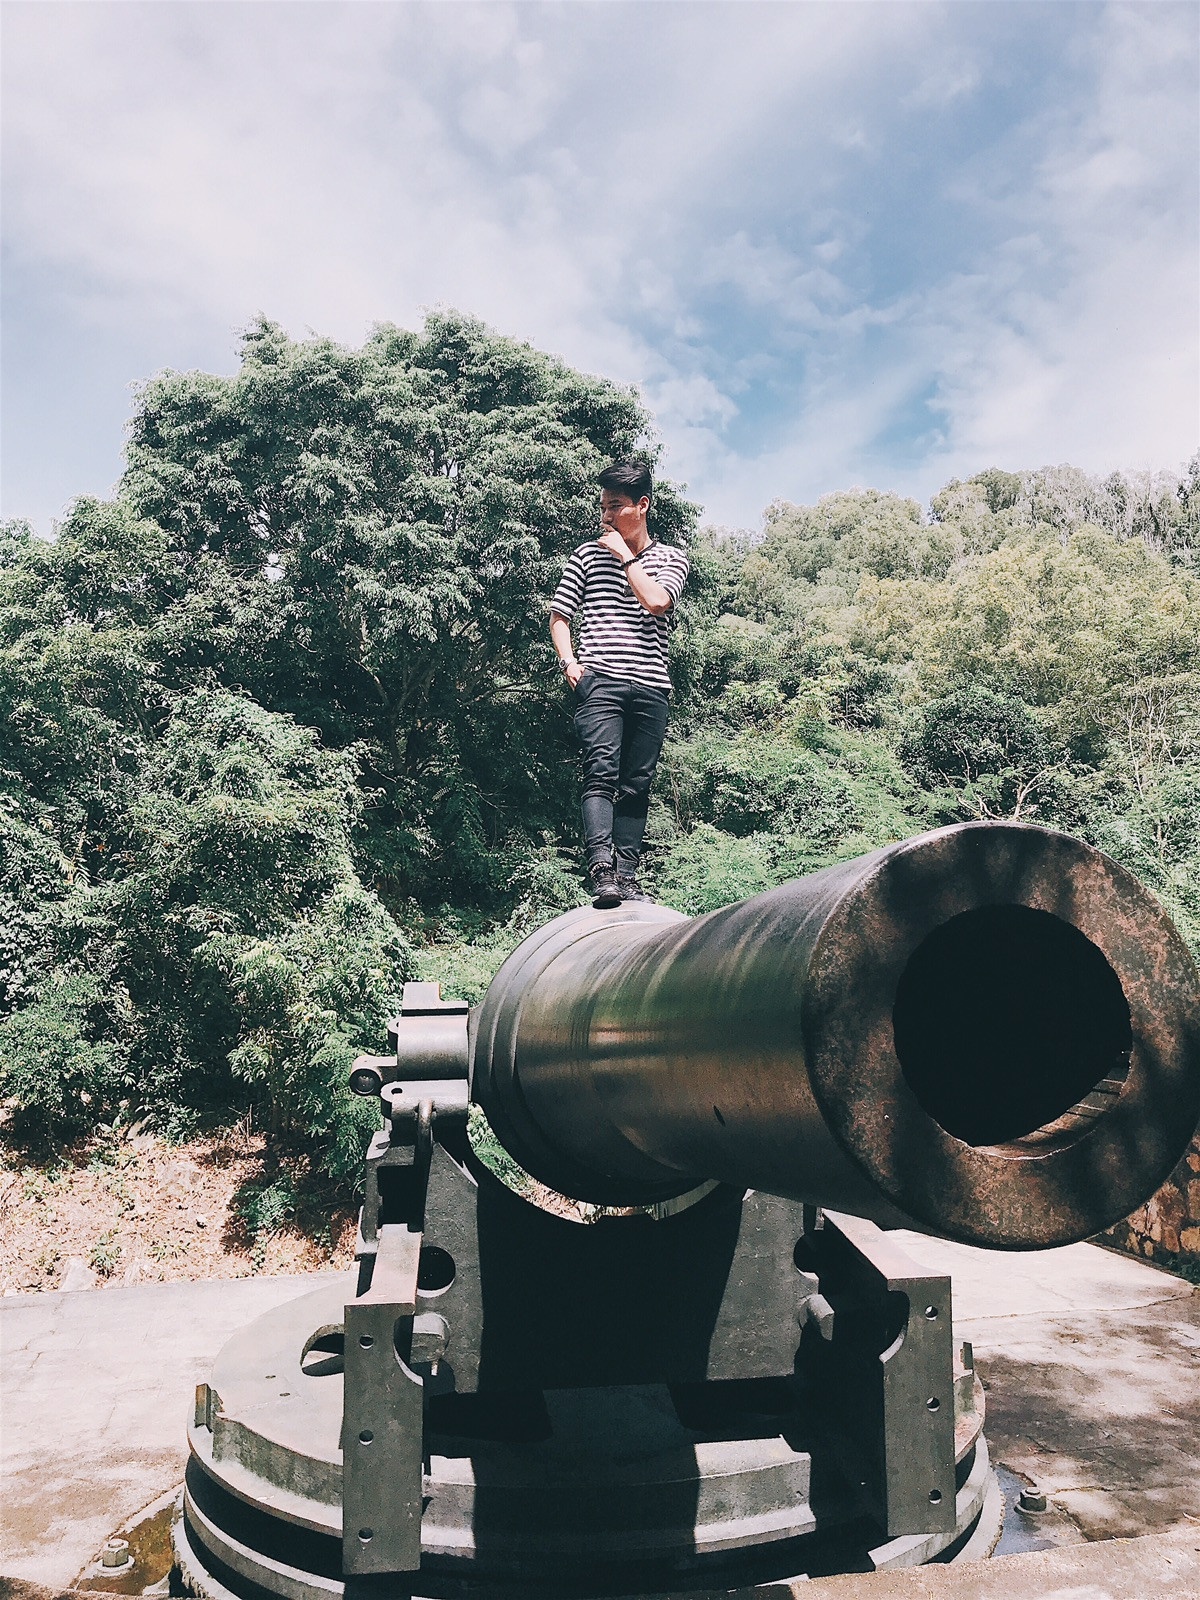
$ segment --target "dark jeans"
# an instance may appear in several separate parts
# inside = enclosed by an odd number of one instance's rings
[[[618,873],[635,874],[644,836],[650,789],[664,739],[668,716],[668,695],[663,691],[587,670],[576,686],[574,720],[583,755],[582,813],[588,867],[614,860]]]

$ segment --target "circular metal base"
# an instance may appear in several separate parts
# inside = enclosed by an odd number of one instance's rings
[[[949,1531],[887,1539],[862,1511],[818,1434],[810,1433],[792,1387],[782,1379],[708,1385],[565,1390],[508,1395],[433,1395],[427,1403],[422,1566],[417,1574],[370,1579],[380,1597],[455,1597],[622,1596],[686,1589],[746,1587],[808,1574],[900,1566],[986,1555],[998,1537],[1002,1508],[977,1421],[961,1442],[954,1524]],[[341,1489],[342,1366],[337,1338],[346,1286],[336,1283],[272,1311],[232,1338],[219,1355],[194,1427],[177,1544],[181,1567],[196,1592],[220,1600],[342,1600]]]
[[[346,1589],[342,1578],[315,1572],[273,1559],[219,1529],[198,1513],[185,1489],[173,1529],[175,1555],[186,1592],[205,1600],[265,1600],[269,1594],[342,1600]],[[797,1558],[769,1577],[759,1574],[739,1582],[732,1572],[700,1571],[678,1576],[677,1583],[695,1596],[698,1584],[718,1586],[712,1593],[726,1593],[732,1581],[742,1590],[777,1592],[778,1582],[846,1570],[881,1570],[924,1563],[908,1539],[895,1539],[873,1549],[847,1538],[842,1542],[812,1539],[778,1552]],[[465,1581],[425,1572],[370,1582],[379,1600],[441,1600],[469,1596],[474,1600],[514,1600],[518,1597],[588,1595],[597,1600],[628,1600],[646,1592],[665,1593],[656,1573],[632,1587],[624,1583],[617,1589],[558,1583],[547,1589],[526,1577],[505,1582]],[[928,1558],[940,1564],[957,1564],[987,1559],[995,1549],[1003,1530],[1004,1501],[994,1472],[988,1467],[986,1449],[980,1440],[979,1474],[984,1489],[974,1518],[945,1549]]]

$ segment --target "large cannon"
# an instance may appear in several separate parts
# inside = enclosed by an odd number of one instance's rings
[[[357,1274],[266,1315],[228,1343],[198,1394],[178,1548],[183,1569],[202,1593],[315,1600],[366,1584],[389,1595],[620,1595],[762,1583],[805,1573],[987,1555],[1003,1514],[982,1431],[982,1390],[952,1330],[950,1280],[909,1260],[886,1231],[899,1225],[1005,1250],[1057,1245],[1093,1235],[1143,1202],[1178,1160],[1200,1118],[1200,979],[1164,912],[1127,872],[1085,844],[1035,827],[976,823],[926,834],[694,920],[652,905],[568,912],[528,939],[510,956],[474,1013],[426,984],[408,985],[386,1056],[360,1058],[351,1086],[380,1098],[384,1124],[368,1150]],[[515,1193],[478,1160],[467,1133],[472,1099],[514,1159],[546,1189]],[[548,1190],[610,1210],[588,1226]]]

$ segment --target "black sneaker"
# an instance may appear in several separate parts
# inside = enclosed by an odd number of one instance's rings
[[[618,882],[614,867],[607,863],[598,863],[589,869],[589,878],[594,897],[593,904],[596,909],[610,909],[620,905],[623,898]]]
[[[622,902],[636,902],[653,903],[652,897],[643,890],[635,876],[630,875],[618,874],[617,879],[618,890]]]

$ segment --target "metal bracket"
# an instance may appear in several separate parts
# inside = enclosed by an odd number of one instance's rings
[[[438,983],[406,983],[404,989],[401,1015],[388,1022],[388,1041],[394,1052],[390,1055],[363,1054],[356,1058],[351,1068],[349,1081],[352,1091],[365,1097],[384,1094],[384,1115],[389,1114],[386,1097],[389,1087],[399,1081],[443,1087],[449,1082],[468,1079],[468,1030],[469,1008],[466,1002],[442,999]]]
[[[401,1014],[388,1024],[388,1041],[396,1050],[395,1077],[412,1081],[429,1080],[466,1079],[468,1074],[468,1024],[469,1006],[463,1001],[442,999],[439,983],[406,983],[404,987]]]
[[[343,1448],[343,1567],[348,1575],[414,1571],[420,1566],[423,1477],[423,1384],[403,1356],[413,1357],[413,1326],[422,1235],[398,1224],[381,1227],[370,1288],[345,1306]]]
[[[405,985],[403,1014],[388,1027],[396,1057],[364,1056],[355,1061],[350,1082],[358,1093],[379,1094],[387,1129],[373,1139],[367,1158],[367,1194],[360,1225],[360,1260],[365,1290],[346,1305],[343,1432],[343,1567],[347,1576],[416,1571],[420,1564],[424,1437],[424,1383],[414,1364],[436,1371],[449,1339],[447,1323],[435,1313],[417,1313],[418,1277],[435,1124],[465,1126],[468,1109],[466,1004],[441,999],[438,984]],[[403,1183],[390,1218],[381,1201],[381,1171],[386,1169]]]
[[[845,1472],[859,1484],[864,1504],[891,1536],[950,1531],[955,1517],[955,1396],[950,1279],[913,1263],[887,1234],[867,1220],[826,1211],[821,1228],[809,1236],[823,1292],[810,1299],[803,1316],[820,1337],[801,1344],[800,1365],[824,1400],[825,1421]]]
[[[381,1097],[385,1116],[391,1124],[391,1143],[413,1144],[423,1118],[427,1116],[430,1124],[455,1120],[465,1123],[468,1111],[468,1085],[465,1078],[448,1080],[395,1081],[383,1088]]]

